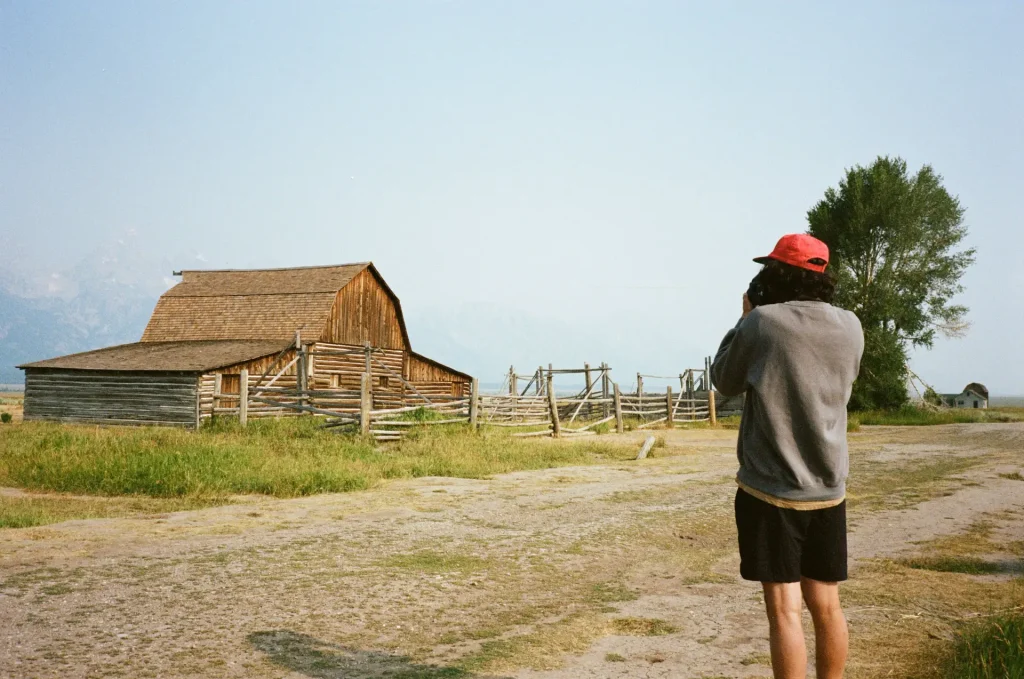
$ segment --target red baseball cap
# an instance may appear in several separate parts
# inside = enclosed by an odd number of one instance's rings
[[[829,260],[829,250],[827,245],[818,239],[806,234],[790,234],[782,237],[769,255],[756,258],[752,261],[763,264],[772,259],[797,267],[817,272],[824,272]]]

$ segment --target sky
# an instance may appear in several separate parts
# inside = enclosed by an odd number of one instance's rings
[[[42,273],[70,266],[100,242],[131,232],[142,256],[194,251],[212,268],[280,267],[372,260],[402,300],[416,350],[499,378],[508,367],[607,361],[621,372],[670,373],[701,365],[736,319],[747,283],[780,234],[806,230],[806,211],[851,167],[884,155],[903,156],[913,170],[930,163],[966,208],[967,246],[977,247],[977,262],[963,279],[972,328],[968,335],[913,354],[912,368],[942,392],[980,380],[995,394],[1024,394],[1024,241],[1018,199],[1024,180],[1024,4],[1013,2],[447,2],[0,2],[0,243],[7,265]]]

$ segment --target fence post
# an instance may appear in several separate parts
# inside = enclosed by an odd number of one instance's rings
[[[537,375],[535,383],[535,393],[539,396],[542,392],[543,369],[540,365],[537,370]]]
[[[214,392],[212,406],[213,410],[211,415],[216,415],[216,410],[220,407],[221,403],[222,379],[222,374],[218,373],[214,377]]]
[[[717,422],[715,395],[713,389],[709,389],[708,394],[709,422],[711,426],[716,426]]]
[[[298,402],[301,407],[307,405],[308,375],[306,365],[307,358],[306,351],[300,347],[297,349],[298,355],[298,360],[296,364],[296,386],[299,393]]]
[[[469,410],[469,422],[471,427],[475,429],[478,427],[479,388],[479,383],[477,378],[473,378],[471,382],[471,386]]]
[[[546,389],[548,393],[548,398],[553,438],[560,438],[560,424],[557,406],[557,402],[552,383],[552,377],[549,373],[546,383]]]
[[[666,394],[667,416],[666,422],[669,427],[673,427],[674,425],[673,401],[672,396],[672,387],[668,385]]]
[[[609,378],[607,364],[608,363],[602,362],[601,366],[602,374],[601,381],[602,379],[602,400],[605,401],[610,397]],[[602,404],[602,417],[605,418],[609,417],[610,411],[609,405],[606,402]]]
[[[239,415],[239,422],[242,427],[247,427],[248,405],[249,395],[248,374],[248,370],[244,368],[240,370],[239,382],[240,380]]]
[[[616,425],[616,431],[620,434],[624,432],[624,426],[622,412],[621,395],[619,387],[617,383],[613,383],[613,392],[614,410]]]
[[[370,433],[370,412],[372,408],[372,401],[370,387],[370,377],[369,373],[363,373],[361,377],[360,406],[360,431],[364,436]]]
[[[590,365],[586,362],[584,362],[585,384],[585,393],[588,399],[590,398],[590,394],[593,384]],[[592,403],[585,403],[585,409],[584,416],[591,416]]]

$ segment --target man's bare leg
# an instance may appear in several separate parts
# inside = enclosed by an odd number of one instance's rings
[[[806,648],[802,626],[802,600],[800,583],[770,583],[762,583],[770,629],[770,639],[772,666],[775,679],[805,679],[807,663]]]
[[[848,651],[848,630],[846,620],[841,607],[838,588],[838,583],[818,581],[802,577],[800,585],[813,621],[815,630],[816,660],[817,679],[842,679]]]

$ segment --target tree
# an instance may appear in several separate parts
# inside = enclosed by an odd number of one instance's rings
[[[899,407],[907,402],[904,368],[909,346],[932,347],[937,333],[955,337],[967,333],[967,308],[952,301],[963,289],[959,279],[974,260],[975,249],[958,249],[968,230],[964,224],[964,207],[942,186],[942,178],[927,164],[911,177],[904,159],[879,156],[870,167],[856,166],[808,212],[809,233],[827,243],[831,252],[830,269],[837,278],[836,304],[856,312],[865,330],[865,353],[860,377],[855,385],[850,407],[857,409]]]
[[[945,404],[941,396],[931,387],[926,387],[923,397],[925,403],[936,406],[943,406]]]

